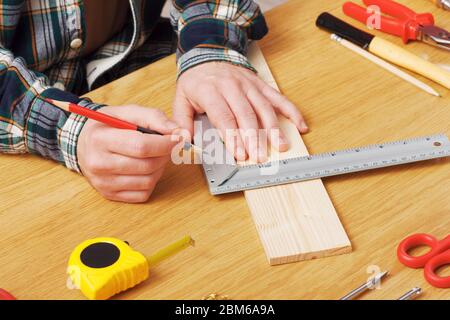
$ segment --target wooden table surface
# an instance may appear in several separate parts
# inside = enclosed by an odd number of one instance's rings
[[[84,178],[50,161],[33,156],[17,156],[1,155],[0,166],[2,181],[0,189],[0,285],[22,299],[83,299],[80,291],[66,289],[66,267],[69,255],[76,245],[87,239],[100,236],[112,236],[129,241],[135,249],[145,253],[151,253],[185,234],[190,234],[197,240],[197,246],[186,250],[151,270],[151,279],[116,298],[129,299],[199,299],[210,293],[226,294],[232,299],[337,299],[366,280],[376,268],[390,270],[391,274],[379,289],[366,295],[366,299],[395,299],[416,285],[425,289],[422,298],[450,299],[450,291],[432,288],[423,278],[422,270],[407,269],[396,260],[396,246],[407,235],[418,232],[426,232],[442,238],[450,232],[450,163],[448,159],[326,179],[325,184],[353,245],[353,253],[339,256],[272,267],[268,265],[243,195],[237,194],[216,197],[210,196],[200,166],[170,166],[149,203],[136,205],[111,202],[104,199],[92,189]],[[260,44],[281,90],[301,108],[312,130],[304,139],[311,153],[315,153],[443,132],[450,136],[450,96],[447,90],[426,80],[442,94],[442,98],[432,97],[377,67],[330,40],[328,33],[315,29],[315,18],[324,10],[343,17],[340,7],[344,1],[326,1],[304,0],[290,2],[266,14],[272,32]],[[133,103],[162,108],[169,113],[175,90],[175,62],[172,56],[89,94],[96,101],[114,105]],[[435,62],[450,64],[450,54],[421,43],[413,43],[408,49]],[[431,2],[420,0],[403,1],[419,11],[433,11],[439,25],[450,29],[450,13],[435,8]],[[400,45],[401,40],[382,34],[386,38]],[[450,270],[447,266],[440,272],[449,276]]]

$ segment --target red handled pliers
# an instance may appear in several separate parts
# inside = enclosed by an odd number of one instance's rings
[[[401,37],[406,44],[411,40],[418,40],[450,51],[450,33],[442,28],[435,26],[435,20],[431,13],[418,14],[409,8],[392,0],[363,0],[364,4],[372,9],[362,7],[352,2],[346,2],[343,6],[343,10],[346,15],[366,24],[377,19],[374,15],[377,11],[391,16],[381,16],[379,21],[381,31]]]

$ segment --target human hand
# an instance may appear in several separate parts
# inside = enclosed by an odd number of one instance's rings
[[[173,117],[178,124],[193,134],[194,113],[206,113],[214,126],[219,130],[227,148],[238,160],[245,160],[249,156],[252,161],[264,162],[267,157],[267,138],[275,148],[282,152],[289,149],[288,142],[279,128],[277,113],[282,114],[293,122],[301,133],[306,133],[308,128],[301,114],[293,103],[258,77],[254,72],[245,68],[222,62],[208,62],[194,67],[183,73],[178,79],[176,95],[173,108]],[[257,130],[261,128],[266,130]]]
[[[135,131],[114,128],[93,120],[87,120],[78,138],[77,151],[78,161],[82,172],[92,186],[107,199],[131,203],[138,203],[147,201],[152,193],[158,181],[162,176],[165,166],[169,160],[172,149],[179,142],[170,135],[178,126],[174,122],[170,121],[162,111],[133,105],[116,107],[103,107],[98,111],[164,134],[164,136],[145,134]]]

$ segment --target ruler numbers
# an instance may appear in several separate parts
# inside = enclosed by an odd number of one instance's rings
[[[283,160],[262,164],[256,164],[239,167],[235,175],[220,186],[220,181],[210,182],[210,190],[212,194],[218,194],[234,192],[307,180],[386,167],[450,156],[450,143],[446,135],[436,135],[434,136],[380,144],[345,150]],[[265,176],[260,171],[268,168],[279,168],[274,174]],[[218,170],[218,165],[214,165],[211,170]]]

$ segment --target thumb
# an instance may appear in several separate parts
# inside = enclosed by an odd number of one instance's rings
[[[173,108],[173,119],[181,128],[186,130],[190,137],[184,137],[189,139],[190,142],[192,135],[193,137],[194,125],[194,115],[195,111],[190,102],[182,95],[177,93],[175,97]]]
[[[162,134],[170,134],[179,127],[175,122],[170,120],[162,110],[158,109],[144,107],[140,106],[131,105],[129,106],[105,107],[99,110],[100,111],[116,117],[122,120],[128,121],[141,127],[149,129],[154,130]]]

